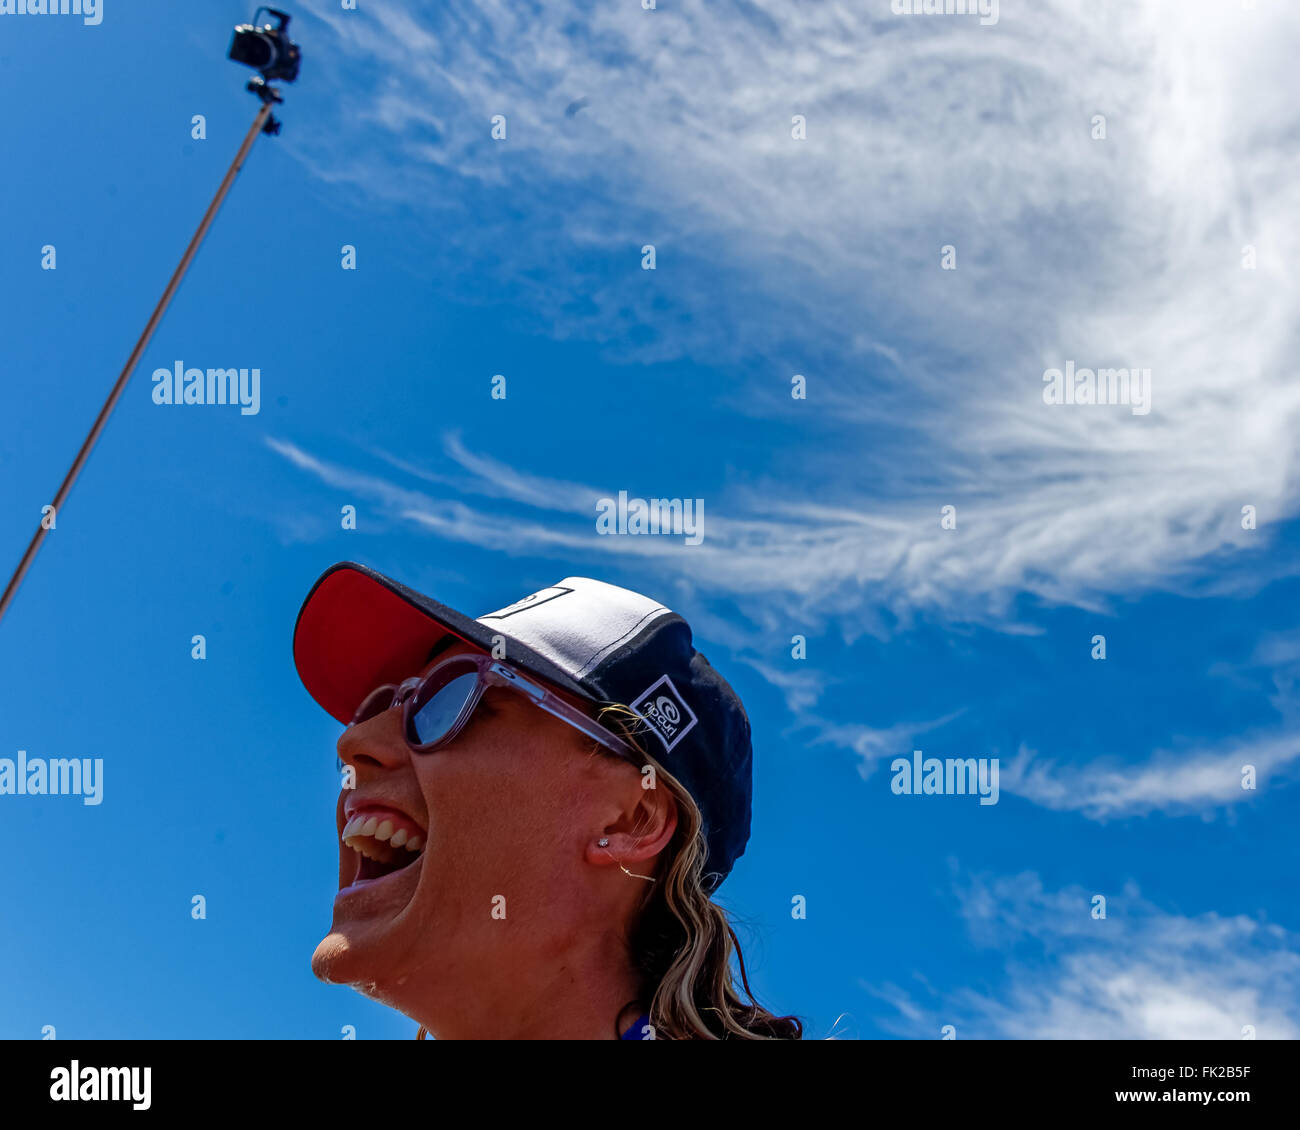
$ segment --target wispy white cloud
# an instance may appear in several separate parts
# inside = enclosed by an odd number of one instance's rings
[[[790,412],[789,373],[808,373],[811,398],[799,405],[806,476],[775,464],[758,512],[737,495],[732,526],[711,528],[710,551],[689,559],[697,583],[730,592],[765,592],[807,615],[932,606],[961,617],[1005,617],[1016,593],[1099,608],[1112,594],[1191,583],[1209,556],[1263,551],[1272,525],[1297,513],[1299,388],[1290,373],[1300,340],[1300,149],[1300,106],[1270,93],[1286,87],[1300,30],[1297,6],[1262,0],[1254,12],[1207,0],[1152,0],[1104,9],[1080,0],[1005,0],[996,28],[961,19],[892,17],[886,4],[686,3],[646,12],[636,5],[478,3],[374,7],[363,20],[319,0],[311,8],[336,34],[318,47],[337,66],[383,74],[338,123],[338,152],[298,150],[313,165],[355,178],[362,192],[474,216],[426,253],[501,268],[503,281],[536,280],[528,299],[552,333],[607,341],[628,359],[633,327],[656,326],[639,355],[768,365],[728,406],[732,412]],[[1066,362],[1152,368],[1152,414],[1043,405],[1041,371]],[[522,502],[564,504],[564,490],[538,497],[531,477],[474,455],[474,467]],[[507,189],[528,223],[492,219],[480,193]],[[581,265],[585,253],[628,256],[627,281]],[[653,293],[634,261],[644,241],[662,251]],[[939,530],[938,507],[958,506],[958,530]],[[958,271],[939,270],[939,247],[957,246]],[[1261,529],[1241,530],[1241,506],[1257,506]],[[508,118],[507,141],[490,141],[489,119]],[[807,141],[791,139],[792,115],[807,117]],[[1257,247],[1258,270],[1241,269],[1244,245]],[[1092,140],[1093,115],[1106,115],[1107,140]],[[1246,587],[1282,563],[1228,581]],[[539,525],[539,547],[560,544]],[[453,527],[473,537],[472,514]]]
[[[1172,814],[1228,808],[1250,801],[1271,786],[1289,784],[1300,772],[1300,737],[1293,732],[1230,741],[1185,752],[1156,751],[1150,759],[1136,764],[1102,760],[1079,765],[1063,765],[1039,757],[1023,746],[1017,757],[1001,769],[1001,789],[1053,810],[1077,812],[1096,820],[1143,815],[1156,811]],[[1242,787],[1253,778],[1253,787]],[[1247,766],[1254,771],[1248,778]]]
[[[859,774],[865,779],[870,777],[880,762],[906,754],[914,748],[915,741],[920,735],[939,728],[965,713],[963,708],[931,721],[905,722],[882,728],[877,728],[855,723],[840,723],[818,718],[812,720],[818,730],[812,744],[833,744],[853,751],[859,757]]]
[[[266,437],[267,445],[295,466],[312,475],[324,485],[348,492],[349,496],[372,501],[380,506],[385,517],[408,523],[450,540],[505,552],[548,552],[561,555],[587,545],[587,539],[577,532],[561,530],[549,523],[521,520],[517,515],[490,513],[474,509],[457,498],[438,497],[426,491],[398,486],[388,479],[356,470],[311,454],[292,442],[275,437]],[[662,547],[655,544],[645,548],[651,552]],[[638,539],[605,539],[622,542]],[[653,542],[657,539],[639,539]]]
[[[1212,676],[1228,679],[1239,686],[1253,688],[1261,674],[1268,678],[1273,688],[1273,693],[1269,696],[1271,705],[1293,730],[1300,719],[1300,630],[1266,632],[1257,642],[1251,655],[1245,663],[1235,664],[1224,662],[1215,663],[1208,672]]]
[[[1117,892],[1092,891],[1079,887],[1048,891],[1035,873],[1003,877],[978,876],[957,885],[960,912],[976,944],[1008,953],[1003,991],[933,987],[921,969],[916,979],[923,988],[909,991],[893,981],[862,986],[897,1011],[897,1019],[884,1021],[886,1028],[911,1036],[937,1038],[944,1024],[954,1024],[958,1038],[1056,1039],[1240,1039],[1250,1027],[1258,1038],[1295,1039],[1300,1036],[1300,950],[1297,938],[1281,927],[1245,916],[1169,914],[1144,899],[1134,885]],[[1095,895],[1105,896],[1106,918],[1092,917]]]

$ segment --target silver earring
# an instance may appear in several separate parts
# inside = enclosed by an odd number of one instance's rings
[[[608,838],[601,838],[598,842],[598,846],[604,847],[608,846],[609,842]]]

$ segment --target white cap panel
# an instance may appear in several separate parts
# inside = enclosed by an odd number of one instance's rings
[[[501,632],[538,652],[576,679],[586,678],[608,655],[658,617],[671,614],[670,610],[641,594],[591,578],[569,577],[506,607],[477,618],[478,622]]]

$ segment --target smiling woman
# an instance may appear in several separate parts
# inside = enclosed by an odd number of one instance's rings
[[[748,718],[733,691],[693,646],[685,620],[641,595],[585,578],[572,578],[474,621],[362,566],[345,563],[328,571],[309,594],[295,628],[294,655],[305,686],[345,726],[337,751],[347,771],[336,811],[340,879],[331,929],[315,950],[312,969],[323,981],[346,984],[405,1013],[438,1038],[548,1039],[800,1038],[801,1024],[753,1004],[737,940],[724,913],[709,897],[743,851],[749,834],[751,754]],[[746,997],[733,985],[733,952]]]

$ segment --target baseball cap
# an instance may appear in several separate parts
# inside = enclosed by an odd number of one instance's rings
[[[649,752],[682,783],[701,811],[707,848],[704,885],[711,892],[730,871],[749,839],[752,789],[752,751],[749,721],[737,694],[694,646],[691,629],[683,618],[647,596],[591,578],[569,577],[495,611],[473,619],[361,564],[341,561],[318,578],[299,611],[293,638],[294,661],[305,688],[328,713],[346,725],[366,695],[382,683],[399,683],[426,665],[432,648],[450,635],[497,657],[592,705],[620,702],[640,717],[639,735]]]

